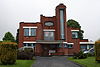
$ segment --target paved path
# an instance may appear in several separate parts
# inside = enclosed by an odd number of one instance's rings
[[[32,66],[33,67],[80,67],[80,66],[67,60],[67,57],[63,56],[54,56],[52,57],[36,57],[36,61],[35,62]]]

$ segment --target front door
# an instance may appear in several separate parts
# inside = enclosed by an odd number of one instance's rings
[[[42,45],[43,51],[42,56],[49,56],[49,45]]]

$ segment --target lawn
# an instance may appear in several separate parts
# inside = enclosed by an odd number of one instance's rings
[[[71,57],[67,59],[69,59],[70,60],[80,64],[84,66],[85,67],[100,67],[100,63],[99,63],[95,61],[95,57],[89,57],[85,59],[74,59]]]
[[[34,60],[18,60],[17,59],[16,64],[12,65],[0,65],[0,67],[31,67],[31,66],[34,62]]]

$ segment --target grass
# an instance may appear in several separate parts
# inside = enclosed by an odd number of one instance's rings
[[[100,63],[99,63],[95,61],[95,57],[89,57],[85,59],[74,59],[71,57],[68,58],[68,59],[75,62],[80,64],[85,67],[100,67]]]
[[[18,60],[17,59],[16,64],[12,65],[0,65],[0,67],[31,67],[31,66],[34,62],[34,60]]]

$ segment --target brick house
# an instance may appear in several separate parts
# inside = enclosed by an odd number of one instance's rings
[[[32,47],[34,48],[34,52],[36,56],[41,56],[56,55],[73,55],[73,53],[77,53],[78,52],[85,47],[86,49],[87,45],[91,46],[90,45],[88,41],[88,39],[80,40],[78,37],[78,31],[81,29],[77,28],[68,27],[66,21],[67,21],[66,17],[67,19],[66,10],[66,6],[62,4],[60,4],[56,7],[55,12],[55,16],[51,17],[47,17],[42,15],[40,15],[40,22],[35,22],[31,23],[27,22],[20,22],[20,24],[19,29],[17,34],[18,38],[18,46],[19,48],[24,47]]]

